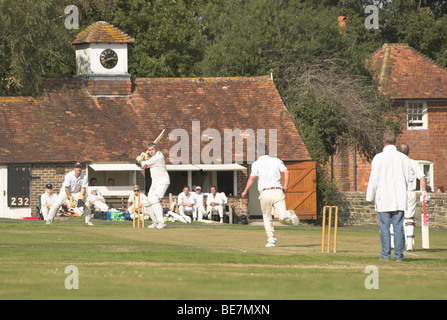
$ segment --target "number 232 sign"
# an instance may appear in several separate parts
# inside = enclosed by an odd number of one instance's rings
[[[9,202],[8,206],[11,207],[25,207],[30,205],[30,199],[27,197],[9,197]]]

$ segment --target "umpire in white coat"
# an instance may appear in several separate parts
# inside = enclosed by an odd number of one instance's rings
[[[394,133],[390,132],[386,132],[383,137],[383,142],[384,146],[383,151],[374,157],[371,164],[371,171],[366,194],[366,200],[371,203],[374,199],[375,211],[377,212],[380,226],[380,236],[382,248],[381,255],[381,260],[390,260],[391,254],[391,244],[390,223],[392,223],[394,231],[394,251],[395,261],[401,261],[404,259],[405,241],[403,225],[404,214],[407,208],[407,185],[410,169],[410,162],[408,157],[404,154],[398,151],[395,145],[396,141],[396,137]]]

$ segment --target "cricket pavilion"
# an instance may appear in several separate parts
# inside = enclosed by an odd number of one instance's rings
[[[0,217],[17,218],[35,216],[40,194],[45,193],[45,184],[52,183],[58,194],[66,173],[72,170],[75,161],[82,162],[89,179],[96,178],[98,188],[107,200],[117,208],[126,208],[128,198],[135,183],[147,192],[151,184],[149,171],[136,164],[135,158],[165,129],[165,134],[158,144],[165,157],[171,181],[164,204],[168,206],[168,194],[179,195],[184,185],[201,187],[207,193],[211,185],[215,185],[228,196],[230,203],[237,214],[261,215],[256,184],[251,188],[248,199],[240,198],[251,170],[250,165],[256,158],[256,145],[264,141],[271,153],[282,159],[291,172],[289,190],[286,195],[287,206],[303,220],[316,219],[316,185],[315,162],[311,160],[297,129],[270,76],[227,78],[133,78],[128,72],[128,48],[135,40],[108,23],[100,21],[89,26],[72,41],[76,52],[77,74],[67,79],[41,79],[40,96],[0,97]],[[111,178],[115,185],[107,184]]]

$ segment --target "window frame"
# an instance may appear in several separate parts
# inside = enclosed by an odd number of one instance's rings
[[[420,130],[427,130],[428,128],[428,106],[427,101],[423,100],[408,100],[406,101],[405,102],[406,114],[407,130],[417,131]],[[422,104],[422,119],[417,121],[409,120],[410,112],[409,114],[410,104]],[[410,123],[421,123],[422,125],[420,126],[410,125]],[[411,114],[415,114],[417,113],[413,113]]]
[[[434,192],[434,188],[433,171],[433,163],[432,161],[424,160],[416,160],[421,168],[423,172],[426,179],[426,186],[430,186],[432,191],[433,192]],[[420,184],[419,179],[417,183],[417,189],[415,190],[420,190]],[[425,166],[428,166],[428,173],[426,176],[426,174]]]

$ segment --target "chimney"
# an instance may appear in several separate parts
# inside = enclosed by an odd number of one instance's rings
[[[345,35],[346,35],[346,30],[347,26],[346,24],[347,18],[344,16],[339,16],[338,18],[338,22],[340,34]]]

